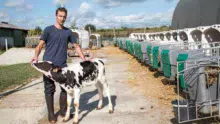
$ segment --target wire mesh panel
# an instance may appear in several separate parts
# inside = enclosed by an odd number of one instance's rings
[[[177,78],[177,92],[178,96],[177,100],[172,102],[174,110],[175,115],[179,123],[182,123],[197,120],[220,116],[220,93],[219,95],[220,87],[220,42],[205,43],[201,42],[187,42],[189,43],[182,42],[176,43],[162,42],[164,43],[156,42],[141,42],[134,40],[124,38],[126,39],[117,39],[117,43],[121,49],[123,49],[127,51],[141,60],[148,60],[150,64],[154,67],[159,69],[159,62],[162,63],[163,67],[170,74],[164,74],[165,76],[169,76],[176,80]],[[162,62],[167,62],[168,64],[166,65]]]
[[[168,46],[162,46],[160,50],[158,50],[162,52],[160,52],[161,61],[161,65],[160,69],[169,80],[175,80],[176,76],[176,62],[180,60],[177,59],[182,57],[180,56],[184,56],[187,55],[187,58],[185,59],[186,61],[189,57],[190,58],[197,56],[201,57],[204,56],[214,56],[219,55],[219,49],[210,49],[216,47],[209,47],[203,48],[198,49],[198,47],[194,47],[198,45],[198,43],[194,43],[188,45],[176,44]],[[202,43],[199,45],[206,46],[219,46],[219,42],[215,42],[211,43]],[[164,52],[163,51],[166,51],[166,53]]]
[[[30,37],[26,37],[25,39],[25,43],[26,45],[25,46],[30,48],[34,48],[38,45],[40,40],[40,36],[32,36]],[[68,45],[69,50],[70,49],[74,47],[73,46],[70,42]],[[77,40],[77,42],[78,42],[78,41]]]
[[[198,58],[192,58],[186,61],[178,62],[177,63],[177,72],[178,70],[177,77],[177,90],[178,96],[176,101],[173,101],[173,106],[176,119],[177,118],[179,123],[181,123],[198,120],[214,117],[216,117],[220,115],[220,111],[219,107],[220,103],[219,95],[220,87],[220,57],[218,56],[204,56],[206,57]],[[215,50],[220,49],[219,47],[215,48],[210,48],[210,50]],[[184,69],[180,70],[178,69],[183,67],[184,64]]]
[[[26,37],[25,40],[26,47],[32,47],[30,48],[35,47],[38,45],[38,44],[40,40],[40,36],[36,36],[34,37]]]

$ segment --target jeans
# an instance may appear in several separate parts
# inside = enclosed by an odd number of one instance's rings
[[[45,95],[53,96],[56,90],[55,83],[54,81],[44,75],[43,76],[44,86],[45,90],[44,91]],[[61,87],[61,93],[62,95],[66,95],[67,94],[65,90]]]

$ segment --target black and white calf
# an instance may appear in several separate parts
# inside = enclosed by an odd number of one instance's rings
[[[97,109],[101,109],[102,105],[103,93],[103,87],[107,95],[109,103],[109,113],[113,112],[111,99],[110,96],[109,86],[106,79],[105,74],[104,62],[102,60],[98,59],[94,59],[91,61],[86,61],[75,64],[73,64],[69,66],[64,68],[60,68],[54,67],[52,63],[47,61],[40,62],[36,63],[33,63],[32,66],[57,83],[66,90],[67,94],[67,110],[66,115],[64,119],[64,122],[68,120],[70,116],[70,108],[72,99],[74,98],[74,103],[75,111],[74,122],[72,123],[78,123],[78,111],[79,107],[80,93],[83,87],[95,84],[96,88],[98,89],[99,97],[99,101]]]

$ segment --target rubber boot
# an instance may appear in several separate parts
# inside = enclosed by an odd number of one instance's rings
[[[49,122],[53,124],[54,123],[56,123],[57,119],[54,113],[54,96],[52,95],[45,95],[46,102],[48,111],[48,118]]]

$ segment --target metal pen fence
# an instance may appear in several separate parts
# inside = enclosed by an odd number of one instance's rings
[[[40,40],[40,36],[30,36],[29,38],[29,36],[25,38],[25,46],[28,47],[33,48],[37,46]]]
[[[25,38],[25,46],[28,47],[32,48],[37,46],[40,40],[40,36],[29,36]],[[114,45],[115,41],[114,38],[103,37],[102,36],[101,41],[102,46],[105,46]],[[72,45],[70,44],[69,43],[68,48],[72,48]],[[79,45],[82,41],[80,40],[78,41]],[[91,41],[95,43],[97,41],[93,40],[95,41]]]
[[[101,40],[102,46],[107,46],[116,44],[115,43],[115,39],[112,37],[102,37]]]
[[[220,58],[219,54],[213,53],[214,56],[208,56],[201,58],[193,58],[183,62],[177,62],[177,72],[178,70],[177,77],[178,75],[177,82],[177,91],[178,95],[176,103],[173,103],[174,111],[175,115],[177,118],[179,123],[184,123],[186,122],[198,120],[205,119],[213,117],[219,117],[220,115],[220,96],[219,92],[220,88]],[[210,51],[219,51],[220,47],[216,48],[209,48],[213,50]],[[182,94],[182,90],[185,91],[185,94]]]
[[[159,48],[166,49],[170,51],[170,53],[167,53],[167,60],[171,61],[171,57],[173,60],[168,66],[167,71],[171,74],[169,75],[177,78],[177,100],[172,102],[174,110],[175,116],[178,120],[179,123],[181,123],[198,120],[210,118],[215,117],[220,117],[220,93],[219,95],[220,87],[220,42],[202,43],[195,42],[193,43],[166,44],[165,45],[155,42],[139,42],[135,40],[123,38],[116,39],[117,46],[135,56],[139,59],[145,60],[145,58],[138,57],[142,51],[142,55],[145,54],[149,57],[148,53],[159,53],[156,55],[160,56],[161,50],[158,50]],[[157,56],[152,55],[152,64]],[[147,45],[151,45],[151,49],[147,49]],[[152,49],[155,47],[159,47],[157,50]],[[140,48],[140,44],[142,45]]]

